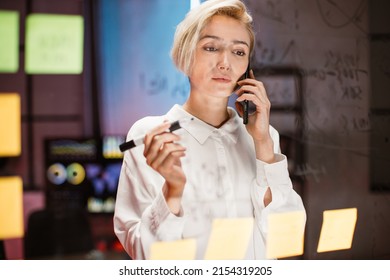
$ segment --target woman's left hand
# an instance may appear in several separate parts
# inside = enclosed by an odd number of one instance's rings
[[[249,78],[238,81],[239,89],[235,92],[239,96],[236,101],[236,106],[237,110],[242,117],[243,113],[243,107],[239,102],[246,100],[250,101],[255,105],[256,109],[254,113],[249,114],[248,118],[248,122],[246,126],[248,132],[252,137],[255,144],[257,156],[258,159],[268,162],[273,160],[273,142],[269,132],[269,121],[271,104],[269,100],[264,86],[262,82],[256,80],[253,72],[251,69]]]

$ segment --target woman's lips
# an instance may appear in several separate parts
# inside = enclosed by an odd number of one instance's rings
[[[220,77],[213,77],[215,78],[211,78],[215,81],[225,83],[230,83],[231,81],[231,79],[230,78]]]

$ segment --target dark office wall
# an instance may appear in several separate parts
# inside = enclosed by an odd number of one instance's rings
[[[24,70],[25,30],[25,23],[26,15],[30,13],[45,13],[79,15],[84,15],[85,1],[76,0],[64,1],[36,0],[0,0],[0,9],[18,11],[20,15],[20,32],[19,71],[14,74],[0,74],[0,92],[15,92],[21,94],[22,118],[22,153],[20,157],[8,159],[4,168],[1,170],[2,174],[9,174],[22,176],[25,189],[45,189],[44,139],[48,137],[80,137],[91,136],[92,127],[90,114],[91,110],[90,94],[87,80],[88,74],[88,64],[84,63],[84,73],[77,75],[27,75]],[[85,52],[86,59],[90,52]]]
[[[370,136],[370,186],[374,193],[371,194],[372,209],[373,213],[371,219],[373,236],[371,245],[373,254],[390,260],[390,243],[389,239],[390,231],[390,142],[390,37],[390,18],[387,11],[390,11],[390,2],[385,0],[369,0],[370,52],[370,74],[371,80],[370,87],[371,91],[370,98],[371,127]]]
[[[304,110],[271,111],[271,122],[280,132],[302,148],[303,160],[298,162],[293,158],[289,159],[296,165],[290,170],[302,179],[302,186],[296,184],[304,200],[308,216],[306,234],[304,259],[373,259],[390,258],[390,195],[385,189],[389,184],[390,149],[388,136],[390,130],[389,105],[389,21],[385,11],[389,9],[389,1],[344,0],[340,1],[316,0],[260,1],[248,0],[254,19],[257,33],[256,50],[253,66],[258,69],[260,78],[265,80],[274,108],[276,103],[291,103],[291,95],[304,95],[300,105]],[[356,207],[358,211],[358,219],[352,249],[323,253],[316,253],[321,227],[323,210]],[[265,67],[272,68],[282,67],[296,69],[303,81],[303,88],[283,87],[283,79],[291,79],[291,74],[269,80],[260,70]],[[379,185],[379,190],[373,192],[373,185]],[[300,131],[302,137],[296,138],[296,131]]]
[[[44,147],[44,139],[49,138],[72,138],[95,137],[93,114],[95,106],[92,96],[92,86],[91,63],[90,58],[92,54],[90,26],[91,19],[90,14],[91,2],[87,0],[71,0],[67,1],[57,0],[0,0],[0,10],[7,10],[18,11],[20,15],[19,58],[19,68],[17,73],[0,73],[0,93],[15,92],[21,95],[22,123],[22,154],[18,157],[0,159],[0,176],[22,176],[24,189],[24,214],[25,230],[27,230],[29,216],[33,211],[45,208],[46,201],[44,191],[48,188],[45,184],[46,169]],[[25,41],[25,27],[26,15],[32,13],[79,15],[84,17],[85,34],[84,39],[84,58],[83,73],[76,75],[27,75],[24,69]],[[103,217],[91,217],[90,221],[93,226],[93,233],[94,241],[113,237],[111,216]],[[24,252],[23,239],[12,239],[5,242],[7,258],[14,259],[24,258]],[[31,197],[36,197],[40,199],[38,204]]]

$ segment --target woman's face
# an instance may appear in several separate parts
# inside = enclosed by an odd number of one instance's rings
[[[191,90],[203,94],[219,97],[227,97],[231,95],[239,79],[245,72],[249,62],[250,38],[249,34],[245,26],[237,20],[227,16],[216,15],[212,17],[210,21],[201,32],[200,39],[196,47],[194,59],[190,75]]]

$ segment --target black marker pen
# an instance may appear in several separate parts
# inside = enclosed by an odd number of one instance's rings
[[[120,151],[123,152],[130,149],[143,144],[145,136],[143,136],[126,142],[121,144],[119,147]],[[182,128],[182,125],[189,122],[193,120],[195,118],[190,118],[186,119],[175,121],[170,124],[169,131],[172,132],[181,128]]]

